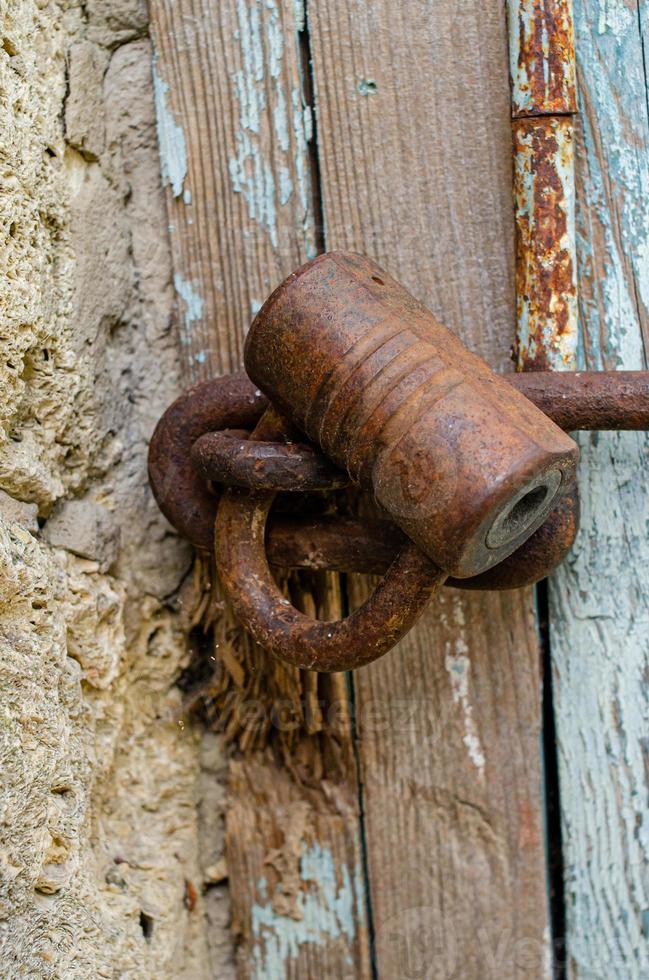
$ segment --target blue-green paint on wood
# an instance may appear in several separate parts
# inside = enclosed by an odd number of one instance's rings
[[[174,116],[168,104],[169,85],[159,75],[156,55],[154,56],[152,70],[158,141],[163,185],[171,186],[175,198],[182,194],[188,166],[186,143],[183,128]]]
[[[344,862],[336,863],[330,849],[316,842],[310,845],[303,841],[300,862],[300,876],[305,888],[297,895],[294,913],[290,916],[276,912],[266,879],[261,878],[257,884],[257,901],[251,909],[252,948],[250,974],[253,980],[283,980],[287,974],[288,964],[299,956],[301,947],[307,944],[325,947],[334,939],[342,939],[349,948],[364,923],[365,895],[361,870],[357,868],[350,871]]]
[[[272,248],[280,248],[280,230],[287,225],[280,213],[283,208],[295,208],[297,221],[302,228],[305,255],[310,258],[316,253],[311,199],[308,144],[311,137],[310,109],[304,105],[302,93],[294,79],[287,80],[287,50],[291,39],[297,47],[297,32],[303,25],[303,10],[298,3],[295,7],[295,30],[287,33],[280,16],[281,6],[276,0],[236,0],[237,28],[234,36],[240,50],[241,66],[232,76],[233,93],[238,109],[238,126],[236,134],[236,151],[227,159],[231,188],[245,200],[249,218],[268,236]]]
[[[191,343],[191,335],[193,324],[202,319],[204,312],[204,301],[199,290],[199,284],[194,281],[188,281],[177,272],[173,278],[175,290],[182,301],[181,321],[183,329],[181,331],[181,342],[187,345]]]
[[[647,932],[649,898],[649,437],[643,433],[597,433],[581,435],[582,526],[572,555],[551,581],[551,644],[555,677],[556,716],[559,747],[567,922],[567,952],[570,980],[644,980],[649,974],[649,939]],[[583,148],[578,155],[577,219],[580,297],[580,366],[588,369],[645,367],[649,302],[649,120],[641,28],[647,21],[647,0],[639,6],[628,0],[575,0],[576,45]]]

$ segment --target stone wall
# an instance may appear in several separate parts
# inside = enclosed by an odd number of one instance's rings
[[[205,742],[184,717],[176,679],[187,657],[178,593],[192,559],[157,512],[146,485],[146,444],[156,420],[179,389],[174,297],[155,129],[146,5],[138,0],[5,0],[0,51],[0,682],[2,792],[0,848],[1,976],[6,977],[228,977],[232,971],[225,886],[203,887],[221,856],[222,753],[215,735]]]

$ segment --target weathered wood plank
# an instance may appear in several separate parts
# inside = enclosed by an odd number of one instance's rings
[[[266,758],[233,763],[230,791],[232,801],[228,822],[228,846],[234,931],[241,937],[242,973],[256,980],[302,980],[306,977],[332,977],[348,980],[370,976],[364,873],[355,802],[350,807],[347,792],[333,783],[325,785],[325,795],[315,788],[309,795],[292,779],[289,771]]]
[[[529,592],[507,595],[446,594],[393,653],[354,675],[376,963],[379,977],[545,977],[549,968],[540,778],[539,650]],[[430,4],[333,0],[308,6],[315,78],[320,162],[327,247],[356,249],[373,255],[497,368],[505,368],[514,335],[512,161],[504,11],[500,5],[440,0]],[[361,585],[352,588],[356,601],[365,593]]]
[[[568,973],[572,978],[640,978],[649,975],[649,826],[647,822],[649,701],[646,693],[649,664],[649,553],[646,490],[649,480],[649,442],[645,433],[603,433],[581,436],[582,527],[571,558],[551,581],[551,640],[559,753],[565,875]],[[642,33],[649,19],[649,6],[617,0],[574,0],[581,129],[577,155],[577,220],[579,260],[581,366],[593,369],[645,367],[649,318],[649,127]]]
[[[317,251],[309,153],[310,109],[305,102],[299,41],[299,5],[271,0],[152,0],[151,11],[156,49],[154,69],[163,180],[166,184],[183,357],[188,379],[222,373],[240,366],[243,334],[262,301],[281,279]],[[370,977],[357,789],[347,690],[342,677],[311,679],[270,659],[246,640],[225,613],[214,624],[218,670],[208,690],[228,737],[236,738],[241,757],[232,766],[226,839],[235,931],[240,939],[238,962],[240,977],[276,978],[313,976]],[[340,614],[339,590],[326,584],[312,590],[296,586],[298,601],[334,618]]]
[[[154,79],[163,182],[167,185],[175,284],[180,306],[181,340],[190,377],[208,376],[240,367],[243,335],[259,306],[273,287],[291,270],[316,253],[309,156],[311,111],[304,101],[293,3],[270,0],[230,0],[216,4],[201,0],[153,0],[152,15],[155,42]]]

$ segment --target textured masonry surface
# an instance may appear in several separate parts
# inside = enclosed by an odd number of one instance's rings
[[[146,4],[137,0],[71,2],[8,0],[1,15],[0,86],[0,759],[3,783],[0,806],[0,974],[4,977],[228,977],[232,971],[224,886],[203,890],[205,875],[221,860],[222,758],[218,738],[201,741],[184,718],[176,680],[187,656],[177,595],[191,558],[159,516],[145,485],[146,443],[157,417],[178,389],[174,299],[155,129]]]

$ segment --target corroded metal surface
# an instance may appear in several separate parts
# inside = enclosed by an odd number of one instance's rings
[[[591,431],[612,430],[649,430],[649,371],[604,371],[568,373],[534,372],[508,376],[507,380],[566,431],[585,430]]]
[[[237,616],[263,648],[294,666],[324,672],[346,670],[362,666],[382,656],[410,629],[433,595],[443,584],[447,576],[410,541],[406,541],[369,599],[347,618],[332,623],[314,620],[293,607],[275,582],[267,561],[265,546],[265,526],[275,493],[231,488],[224,492],[219,503],[215,527],[215,555],[221,582]],[[253,433],[253,439],[280,441],[285,433],[280,419],[271,407],[264,415]]]
[[[225,429],[254,427],[267,405],[267,400],[242,372],[198,384],[179,397],[166,411],[158,423],[151,439],[148,457],[149,482],[158,505],[163,513],[182,535],[197,547],[210,549],[213,536],[215,502],[199,473],[192,466],[190,455],[193,444],[203,433]]]
[[[516,117],[527,115],[570,114],[576,111],[576,82],[572,9],[572,0],[508,0],[510,71],[512,87],[512,115]]]
[[[227,420],[228,426],[255,426],[267,404],[244,374],[209,380],[188,391],[166,411],[151,440],[149,468],[152,489],[164,513],[175,527],[196,546],[207,551],[212,549],[217,496],[206,489],[204,479],[194,470],[192,448],[207,431]],[[649,372],[591,372],[572,374],[532,372],[508,375],[505,379],[565,430],[649,429]],[[277,566],[384,574],[406,536],[392,522],[334,516],[313,518],[279,516],[270,520],[267,536],[268,561]],[[509,577],[513,587],[524,584],[531,564],[525,553],[534,541],[551,540],[554,511],[540,530],[506,561],[510,568],[520,561],[520,574]],[[502,564],[478,578],[485,588],[496,588]],[[273,474],[274,488],[257,474],[249,474],[250,486],[277,490],[278,474]],[[313,447],[301,447],[293,461],[306,449],[306,458],[313,462]],[[270,451],[286,448],[270,443],[256,444]],[[306,487],[307,475],[299,473],[300,489]],[[462,587],[473,587],[473,579],[462,579]],[[241,431],[236,445],[241,445],[248,432]],[[223,482],[230,483],[226,471],[222,473]],[[245,453],[245,467],[252,457]]]
[[[149,464],[151,486],[162,510],[180,533],[202,550],[212,550],[218,494],[208,492],[194,468],[192,447],[203,441],[201,428],[209,429],[224,419],[232,426],[255,425],[267,404],[244,374],[207,381],[188,391],[168,409],[152,437]],[[406,535],[390,521],[333,516],[305,517],[280,515],[269,522],[266,535],[266,548],[270,564],[285,568],[302,568],[384,575],[406,541]],[[464,588],[500,588],[505,575],[508,589],[528,584],[531,574],[542,578],[552,566],[557,547],[556,516],[554,511],[543,526],[523,546],[502,563],[476,579],[450,580],[449,584]],[[536,389],[529,392],[533,400],[544,398],[547,412],[574,413],[581,410],[572,397],[567,400],[564,390],[548,395],[548,387],[555,384],[555,375],[538,375],[531,376],[510,376],[507,380],[524,389],[527,382],[536,382]],[[251,474],[249,486],[277,490],[278,477],[275,472],[267,484],[257,471]],[[616,410],[605,397],[606,385],[598,385],[602,392],[598,397],[599,410],[609,421]],[[636,421],[642,422],[642,407],[629,400],[628,393],[637,383],[631,374],[626,382],[627,406],[632,408]],[[272,452],[287,448],[277,443],[252,443]],[[538,555],[544,540],[545,558],[540,564],[531,554],[532,550]],[[301,447],[309,464],[313,462],[313,448]],[[645,384],[645,418],[649,411],[649,384]],[[298,474],[301,491],[305,488],[308,474]],[[247,433],[241,431],[236,444],[241,445]],[[221,475],[223,482],[229,483],[225,469]],[[242,454],[247,467],[251,456]],[[246,474],[239,469],[239,479]],[[547,384],[538,386],[545,377]]]
[[[438,566],[459,578],[478,574],[506,558],[536,530],[574,479],[577,450],[573,441],[469,350],[405,289],[371,260],[354,254],[328,253],[303,266],[276,289],[255,318],[246,341],[245,364],[249,375],[298,429],[305,432],[355,483],[372,494],[389,515]]]
[[[569,117],[540,117],[515,120],[513,126],[515,157],[514,182],[517,247],[516,277],[517,321],[516,359],[519,370],[566,370],[575,368],[577,344],[577,271],[576,267],[573,122]]]
[[[573,113],[577,111],[575,58],[571,0],[508,0],[510,63],[514,153],[514,192],[517,242],[516,269],[517,327],[515,358],[519,370],[574,370],[576,365],[577,335],[577,290]]]
[[[231,486],[240,486],[250,488],[294,492],[338,489],[350,485],[349,477],[334,465],[312,446],[292,443],[285,445],[245,438],[229,432],[208,432],[197,440],[191,449],[191,456],[194,467],[204,479]]]

